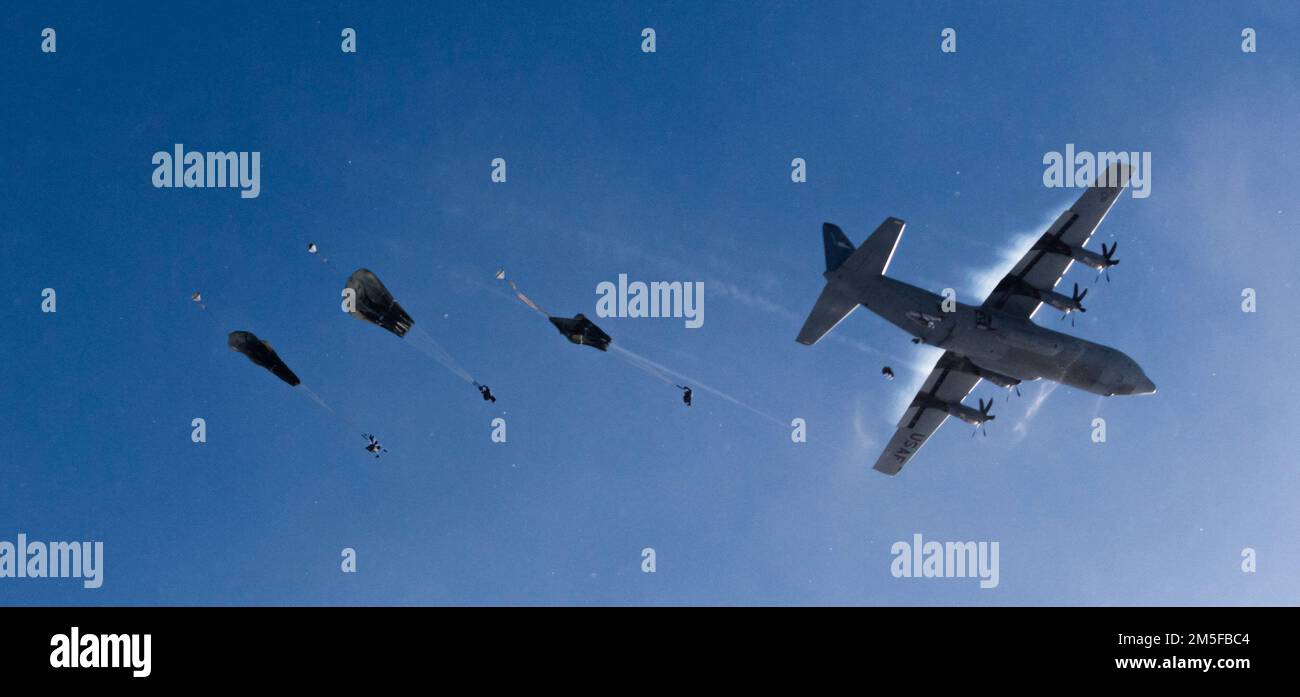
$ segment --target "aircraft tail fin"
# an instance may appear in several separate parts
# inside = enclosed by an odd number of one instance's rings
[[[885,274],[906,223],[890,216],[867,239],[860,248],[855,248],[839,227],[830,223],[823,223],[823,236],[827,268],[826,277],[828,281],[796,339],[800,344],[811,345],[816,343],[857,307],[867,278]]]
[[[839,268],[855,251],[855,247],[839,227],[828,222],[823,224],[823,237],[827,271],[833,271]]]

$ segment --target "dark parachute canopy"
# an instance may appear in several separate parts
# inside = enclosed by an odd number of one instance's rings
[[[580,313],[571,318],[548,316],[549,321],[572,343],[591,346],[602,351],[607,351],[608,347],[612,341],[612,338],[582,314]]]
[[[373,323],[402,338],[415,323],[374,273],[364,268],[359,268],[348,278],[347,287],[355,292],[355,310],[352,314],[359,319]]]
[[[521,291],[515,282],[506,278],[505,269],[497,269],[496,278],[507,283],[520,301],[532,309],[546,317],[553,326],[572,343],[591,346],[601,351],[607,351],[613,339],[581,313],[572,318],[553,316]]]
[[[406,340],[410,345],[442,365],[466,382],[479,387],[480,383],[439,343],[421,328],[413,328],[414,320],[402,307],[375,274],[368,269],[359,268],[347,280],[347,288],[352,290],[355,296],[355,306],[352,314],[357,318],[377,325]]]
[[[252,333],[245,331],[233,331],[228,336],[228,345],[231,349],[244,355],[254,363],[268,370],[292,387],[300,385],[300,380],[278,355],[272,347]]]

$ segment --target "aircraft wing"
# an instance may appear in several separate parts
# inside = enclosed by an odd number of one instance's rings
[[[905,411],[898,424],[896,432],[875,464],[873,469],[891,475],[897,474],[901,469],[949,416],[947,412],[932,406],[925,406],[929,396],[943,402],[960,403],[980,381],[980,377],[955,369],[963,362],[957,355],[949,351],[941,356],[925,381],[913,402]]]
[[[1093,185],[1084,192],[1072,207],[1063,213],[999,283],[984,302],[983,307],[1015,316],[1031,318],[1042,304],[1040,300],[1015,292],[1021,280],[1038,290],[1052,290],[1074,262],[1071,257],[1044,248],[1054,239],[1072,247],[1081,247],[1085,245],[1127,185],[1130,171],[1127,165],[1119,164],[1111,167],[1105,179],[1106,186]]]

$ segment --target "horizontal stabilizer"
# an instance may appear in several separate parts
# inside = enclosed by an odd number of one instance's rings
[[[812,345],[816,343],[854,310],[859,304],[858,299],[845,286],[836,284],[827,284],[821,293],[797,338],[798,342],[805,345]]]

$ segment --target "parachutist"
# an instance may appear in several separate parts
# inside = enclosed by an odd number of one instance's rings
[[[675,385],[679,389],[683,390],[682,398],[685,405],[689,407],[692,405],[693,395],[693,391],[689,386]]]
[[[374,454],[376,459],[379,459],[381,451],[383,453],[389,452],[385,449],[373,434],[361,434],[369,440],[369,444],[364,448],[369,452]]]
[[[488,386],[475,382],[474,384],[477,388],[485,401],[495,403],[496,399],[492,394]]]
[[[890,366],[886,366],[882,368],[882,373],[887,379],[892,380],[896,377]]]

